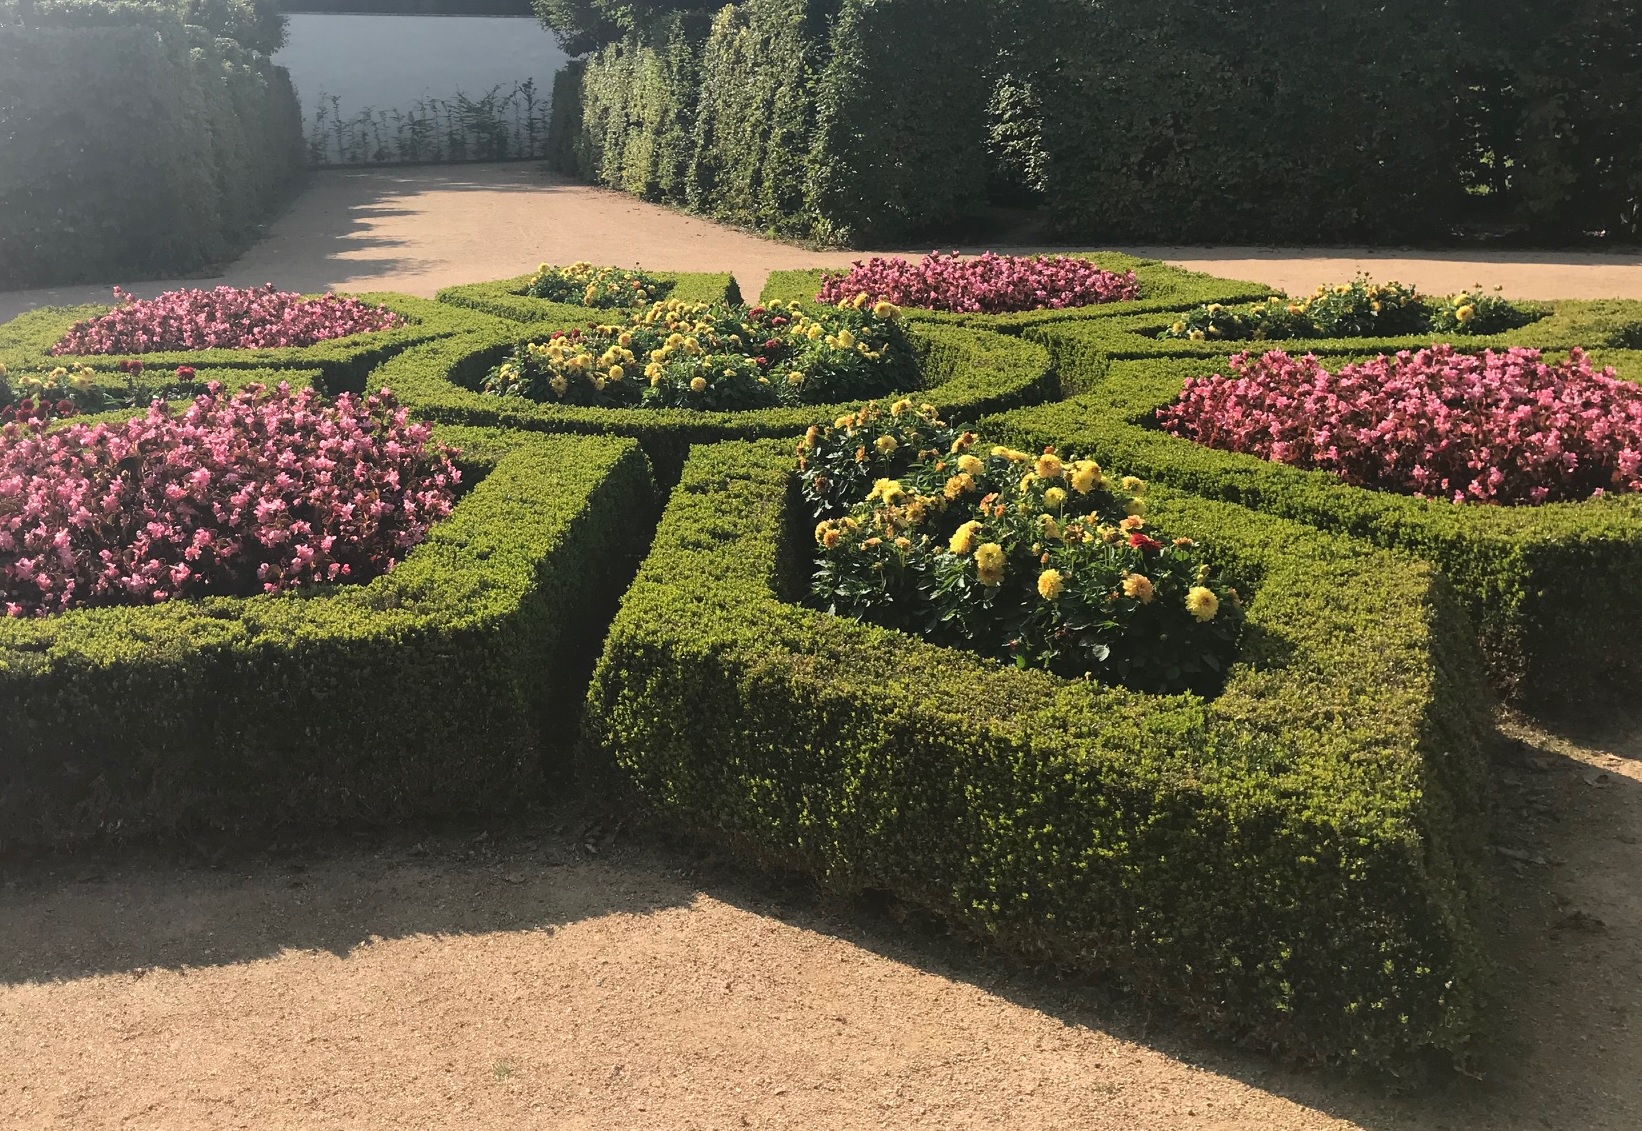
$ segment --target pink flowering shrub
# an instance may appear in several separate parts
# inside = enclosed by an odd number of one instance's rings
[[[363,581],[390,569],[451,509],[459,474],[446,450],[428,444],[429,426],[411,423],[388,391],[363,399],[344,394],[329,406],[312,391],[253,387],[228,397],[215,382],[178,417],[156,400],[143,417],[121,424],[78,425],[48,433],[40,422],[0,426],[0,607],[7,616],[44,615],[83,606],[156,603],[173,598],[275,592],[320,582]]]
[[[875,257],[865,262],[856,261],[848,273],[824,275],[818,301],[834,304],[863,293],[898,305],[953,312],[990,314],[1045,309],[1059,309],[1138,299],[1140,287],[1133,271],[1120,274],[1103,270],[1087,260],[1061,256],[1013,257],[989,253],[964,261],[955,252],[945,255],[937,251],[916,262]]]
[[[309,298],[293,292],[278,292],[269,284],[259,288],[219,287],[209,291],[191,289],[167,292],[151,300],[138,300],[117,286],[114,290],[117,306],[105,314],[76,323],[50,351],[53,355],[136,354],[166,351],[300,347],[355,334],[380,331],[405,325],[404,319],[386,308],[331,294]]]
[[[1332,471],[1356,486],[1461,502],[1519,504],[1585,500],[1609,490],[1634,491],[1642,487],[1642,388],[1615,378],[1611,369],[1596,372],[1580,349],[1561,364],[1546,364],[1538,351],[1518,348],[1472,355],[1441,345],[1349,365],[1332,374],[1313,356],[1294,358],[1280,351],[1231,357],[1232,375],[1189,379],[1179,400],[1157,413],[1163,429],[1203,445],[1307,468]]]

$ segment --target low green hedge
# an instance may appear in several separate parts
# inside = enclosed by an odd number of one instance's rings
[[[1094,305],[1057,310],[1041,310],[992,315],[955,313],[906,308],[907,316],[915,319],[982,326],[1009,332],[1040,324],[1114,317],[1153,311],[1175,311],[1215,302],[1230,304],[1257,301],[1273,293],[1272,287],[1255,282],[1227,279],[1174,267],[1161,262],[1116,252],[1100,252],[1079,255],[1112,272],[1135,271],[1141,287],[1141,297],[1137,301]],[[795,301],[813,305],[826,270],[776,271],[769,276],[760,299],[766,303]]]
[[[1537,700],[1596,697],[1636,688],[1635,640],[1642,634],[1642,499],[1615,495],[1582,503],[1516,507],[1464,506],[1355,487],[1326,472],[1308,471],[1246,455],[1209,449],[1155,428],[1153,412],[1177,398],[1187,378],[1213,372],[1217,367],[1195,358],[1113,360],[1086,327],[1065,326],[1032,333],[1049,346],[1064,385],[1088,390],[1068,400],[1006,414],[984,425],[1018,445],[1065,444],[1144,478],[1414,553],[1439,565],[1449,574],[1478,626],[1483,650],[1496,681],[1507,696]]]
[[[474,334],[433,343],[402,353],[372,374],[372,384],[389,386],[419,417],[445,423],[630,436],[640,440],[664,486],[674,481],[691,445],[726,440],[799,435],[811,424],[854,411],[861,403],[786,407],[740,412],[704,412],[690,409],[604,408],[539,403],[520,398],[491,396],[475,391],[484,377],[522,338],[517,325],[505,334]],[[925,387],[905,395],[937,406],[950,420],[961,421],[1046,399],[1059,393],[1043,347],[1017,338],[959,326],[918,325],[912,334],[926,374]]]
[[[1381,1064],[1420,1046],[1460,1053],[1473,1029],[1482,966],[1476,946],[1477,862],[1484,838],[1489,700],[1465,615],[1434,568],[1269,516],[1159,488],[1149,493],[1150,514],[1162,530],[1196,538],[1234,575],[1254,585],[1243,649],[1218,698],[1148,695],[1014,668],[791,603],[806,587],[810,523],[796,496],[791,446],[771,442],[717,445],[693,451],[645,563],[623,601],[589,692],[587,729],[660,814],[766,865],[810,871],[838,890],[880,889],[945,914],[1008,952],[1112,975],[1139,994],[1198,1019],[1214,1032],[1304,1058]]]
[[[1054,335],[1056,351],[1089,356],[1100,354],[1116,359],[1169,358],[1201,358],[1223,363],[1229,354],[1240,351],[1261,352],[1279,348],[1293,354],[1310,352],[1322,356],[1354,356],[1421,348],[1446,340],[1465,350],[1527,346],[1551,350],[1578,347],[1597,349],[1642,347],[1642,302],[1630,300],[1562,300],[1546,304],[1551,313],[1525,326],[1495,335],[1448,337],[1435,333],[1378,338],[1347,338],[1190,341],[1156,337],[1175,320],[1162,312],[1132,314],[1118,310],[1120,316],[1044,327],[1035,339],[1047,342],[1047,335]],[[1224,299],[1208,299],[1212,302],[1232,303]],[[1193,307],[1206,300],[1193,300]]]
[[[354,296],[366,302],[382,305],[406,318],[406,327],[339,338],[305,347],[258,349],[216,349],[129,354],[51,356],[48,352],[76,322],[108,312],[112,307],[100,305],[35,309],[0,326],[0,363],[17,372],[82,365],[101,371],[115,370],[125,359],[141,360],[146,370],[174,371],[179,365],[196,368],[319,369],[331,391],[360,390],[372,369],[411,345],[460,334],[505,327],[506,323],[480,313],[432,301],[394,293],[368,293]]]
[[[523,293],[533,277],[533,273],[504,280],[443,288],[436,296],[439,302],[470,309],[514,322],[571,325],[620,317],[621,311],[591,308],[532,297]],[[742,302],[741,293],[733,275],[726,273],[689,273],[647,272],[674,285],[663,298],[692,302]]]
[[[289,595],[178,601],[149,607],[87,609],[40,619],[0,619],[0,845],[61,843],[108,836],[160,835],[206,827],[229,829],[497,812],[538,799],[550,756],[559,754],[607,616],[652,530],[656,499],[648,465],[632,440],[452,429],[436,438],[463,448],[462,464],[477,481],[399,568],[371,582]]]

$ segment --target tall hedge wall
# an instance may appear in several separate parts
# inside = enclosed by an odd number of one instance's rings
[[[300,110],[286,71],[229,39],[219,39],[157,6],[81,4],[33,9],[24,17],[15,6],[0,9],[0,288],[92,281],[122,281],[178,273],[230,258],[252,242],[265,220],[287,199],[303,169]]]

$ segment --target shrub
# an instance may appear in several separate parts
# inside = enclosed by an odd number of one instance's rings
[[[1293,358],[1280,351],[1231,357],[1231,375],[1187,379],[1180,400],[1157,413],[1164,430],[1206,446],[1334,473],[1353,485],[1463,503],[1538,503],[1585,500],[1609,490],[1634,491],[1642,486],[1642,388],[1617,380],[1611,370],[1596,372],[1579,349],[1565,364],[1546,364],[1533,349],[1469,355],[1441,346],[1345,366],[1331,373],[1313,357]]]
[[[1143,482],[1130,476],[1112,483],[1093,460],[1063,461],[1051,448],[1036,456],[986,444],[902,399],[885,414],[872,404],[826,428],[812,427],[799,447],[800,484],[813,501],[818,565],[811,583],[811,597],[831,613],[901,629],[1017,664],[1159,692],[1214,689],[1235,648],[1243,616],[1237,592],[1215,576],[1190,538],[1163,541],[1146,526]]]
[[[1520,306],[1494,294],[1475,288],[1470,291],[1461,292],[1444,300],[1428,299],[1427,303],[1430,313],[1430,330],[1440,335],[1476,336],[1501,334],[1531,324],[1545,313],[1541,310]]]
[[[52,356],[131,354],[218,349],[265,349],[301,347],[356,334],[377,332],[405,325],[404,319],[386,308],[331,294],[309,297],[292,292],[278,292],[269,283],[260,288],[217,287],[210,291],[191,289],[167,292],[151,300],[139,300],[115,286],[115,307],[108,312],[76,323],[49,351]]]
[[[42,615],[96,605],[156,603],[172,599],[285,591],[323,582],[363,582],[391,569],[450,510],[459,473],[439,449],[427,450],[428,425],[412,425],[387,392],[358,401],[346,394],[327,407],[313,390],[251,388],[226,398],[215,385],[177,417],[156,401],[145,415],[121,426],[105,424],[47,432],[42,423],[0,428],[0,607],[7,616]]]
[[[697,447],[609,635],[588,699],[588,728],[659,814],[762,865],[809,870],[834,890],[886,889],[910,903],[938,910],[1007,952],[1109,975],[1156,1005],[1185,1012],[1213,1032],[1307,1059],[1387,1064],[1409,1049],[1463,1050],[1478,1020],[1477,862],[1484,844],[1488,707],[1465,620],[1432,567],[1239,508],[1151,487],[1149,520],[1197,540],[1218,568],[1259,579],[1238,657],[1216,699],[1150,695],[1019,669],[797,605],[809,528],[796,490],[791,443]]]
[[[708,411],[734,411],[788,405],[831,403],[912,387],[917,381],[917,358],[897,321],[899,310],[889,303],[840,307],[813,318],[794,308],[737,308],[671,301],[632,315],[626,323],[553,333],[545,342],[524,342],[483,381],[485,392],[543,402],[610,407],[638,405]]]
[[[514,327],[510,333],[477,333],[407,351],[374,373],[373,381],[391,386],[418,417],[442,422],[541,430],[627,435],[640,440],[665,485],[674,481],[690,445],[729,439],[801,435],[811,423],[855,411],[866,397],[829,405],[786,405],[742,411],[712,411],[665,407],[604,407],[534,401],[523,397],[489,395],[480,391],[486,376],[516,349],[543,336]],[[1043,400],[1056,392],[1057,385],[1042,347],[1019,339],[965,327],[918,324],[907,328],[918,362],[918,396],[955,421],[971,420],[983,413]]]
[[[591,653],[653,527],[654,490],[642,455],[630,440],[437,430],[432,441],[458,448],[467,489],[454,508],[395,569],[366,584],[328,586],[292,593],[170,601],[152,606],[80,609],[43,618],[0,618],[0,713],[5,719],[5,758],[0,760],[0,842],[6,846],[183,833],[496,814],[532,804],[562,763]]]
[[[856,261],[847,273],[824,275],[816,301],[832,305],[862,293],[900,305],[953,312],[992,314],[1134,301],[1140,297],[1140,288],[1133,270],[1123,274],[1105,271],[1088,259],[1064,256],[1014,257],[988,252],[974,259],[961,260],[956,251],[944,256],[937,251],[915,263],[902,259],[874,257],[866,262]]]
[[[1110,338],[1092,322],[1031,328],[1027,335],[1047,345],[1063,383],[1085,392],[1063,402],[983,421],[977,426],[1022,448],[1057,443],[1153,482],[1246,506],[1424,557],[1450,575],[1475,621],[1494,678],[1508,695],[1545,701],[1592,698],[1622,692],[1635,677],[1633,642],[1642,626],[1642,499],[1617,494],[1585,502],[1516,507],[1466,506],[1351,486],[1332,473],[1305,470],[1233,452],[1213,450],[1156,428],[1156,413],[1179,398],[1187,379],[1212,373],[1216,364],[1195,357],[1124,359],[1107,351]]]
[[[601,309],[616,309],[643,306],[655,300],[665,299],[671,288],[670,281],[638,271],[614,267],[598,267],[582,261],[565,267],[542,264],[522,290],[523,295],[555,302]]]
[[[1413,288],[1394,281],[1377,285],[1364,276],[1347,285],[1319,286],[1312,296],[1296,300],[1277,295],[1244,309],[1211,304],[1185,314],[1159,334],[1159,338],[1197,341],[1392,338],[1429,332],[1447,335],[1495,335],[1527,325],[1548,313],[1543,308],[1519,306],[1492,294],[1465,292],[1441,301],[1419,295]]]
[[[443,288],[436,296],[439,302],[482,312],[491,316],[515,322],[548,323],[566,328],[587,322],[587,311],[596,308],[581,302],[587,290],[565,298],[554,299],[529,293],[538,274],[490,282]],[[741,304],[741,295],[733,275],[726,273],[690,273],[642,272],[643,277],[656,283],[653,298],[668,298],[682,302]],[[594,268],[598,270],[621,270],[614,268]]]

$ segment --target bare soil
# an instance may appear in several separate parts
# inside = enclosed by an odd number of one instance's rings
[[[533,828],[331,836],[272,845],[12,861],[0,867],[0,1126],[22,1128],[815,1128],[1319,1129],[1498,1131],[1642,1127],[1642,717],[1546,726],[1506,715],[1498,862],[1500,998],[1480,1080],[1441,1074],[1419,1085],[1286,1070],[1259,1055],[1206,1045],[1170,1019],[1149,1017],[1097,987],[1011,966],[923,918],[867,901],[832,902],[798,882],[757,877],[648,830],[598,824],[569,808]]]

